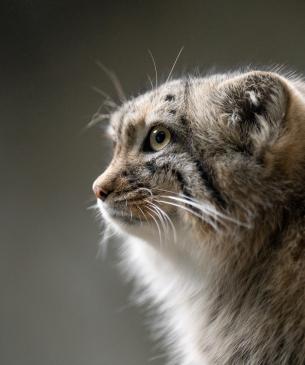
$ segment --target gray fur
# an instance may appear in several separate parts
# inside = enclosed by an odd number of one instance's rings
[[[289,79],[275,72],[249,71],[170,81],[151,91],[127,102],[112,114],[110,132],[116,142],[113,161],[104,173],[94,183],[110,192],[107,201],[98,203],[104,217],[124,238],[123,260],[125,267],[143,293],[138,299],[154,303],[159,309],[163,325],[158,329],[166,338],[174,362],[183,365],[210,365],[261,364],[304,365],[305,361],[305,232],[304,224],[305,204],[305,86],[300,78]],[[163,125],[172,132],[172,142],[159,152],[145,152],[142,147],[150,130],[154,125]],[[163,213],[169,217],[171,225]]]

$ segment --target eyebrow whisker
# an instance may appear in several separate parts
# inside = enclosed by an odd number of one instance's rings
[[[168,76],[165,83],[167,83],[169,81],[173,71],[182,52],[184,48],[184,46],[182,46],[172,66]]]
[[[150,49],[148,49],[148,52],[150,56],[153,63],[154,68],[155,72],[155,88],[159,87],[158,86],[158,75],[156,63],[153,55]]]
[[[113,85],[121,101],[123,101],[123,102],[127,100],[126,96],[121,83],[114,71],[113,71],[109,69],[103,64],[99,61],[96,61],[96,63],[104,72],[109,78]]]
[[[147,77],[149,82],[151,86],[152,91],[154,88],[153,82],[149,74],[147,74]]]

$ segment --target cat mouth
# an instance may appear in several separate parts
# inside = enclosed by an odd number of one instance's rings
[[[127,200],[122,203],[121,201],[117,202],[110,203],[98,202],[98,204],[103,214],[104,213],[112,219],[116,221],[122,222],[129,225],[134,225],[139,224],[143,225],[149,222],[144,212],[144,208],[142,208],[137,204],[130,204]]]
[[[111,217],[111,218],[122,221],[123,222],[129,224],[137,224],[142,223],[142,220],[130,211],[127,211],[116,208],[111,207],[107,207],[107,212]]]
[[[176,233],[177,217],[173,212],[167,214],[161,207],[149,201],[139,199],[130,201],[128,200],[110,201],[105,202],[98,200],[98,206],[106,222],[112,225],[112,224],[121,231],[135,236],[145,238],[145,239],[153,242],[157,236],[161,243],[163,240],[172,239],[175,243],[177,239]]]
[[[124,226],[145,226],[156,226],[158,231],[162,225],[162,227],[173,226],[172,219],[176,217],[176,212],[173,211],[173,207],[170,205],[171,211],[166,211],[162,205],[158,203],[158,199],[159,195],[153,195],[150,190],[149,194],[132,194],[116,196],[111,197],[105,201],[98,200],[98,204],[103,215],[119,225],[123,223]],[[156,200],[152,199],[156,197]]]

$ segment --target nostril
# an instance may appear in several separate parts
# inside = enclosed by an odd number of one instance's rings
[[[97,185],[93,187],[94,192],[97,198],[102,200],[103,202],[106,199],[109,194],[110,193],[106,190]]]

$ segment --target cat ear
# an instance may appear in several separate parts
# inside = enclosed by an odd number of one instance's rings
[[[234,77],[223,82],[219,86],[216,95],[216,102],[220,108],[221,114],[224,120],[232,129],[240,132],[243,139],[252,134],[258,135],[260,131],[267,137],[272,135],[272,131],[278,130],[285,118],[288,102],[288,88],[285,79],[275,73],[258,71],[252,71],[239,76]]]

